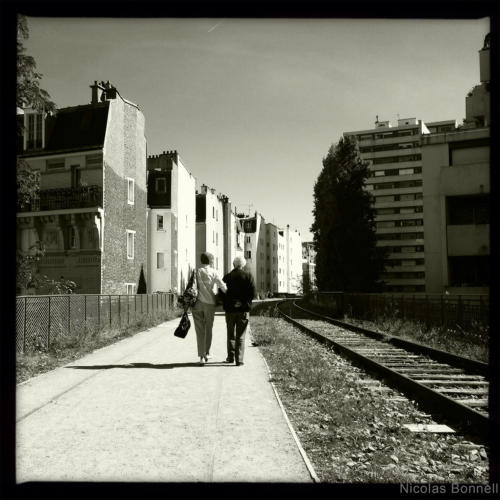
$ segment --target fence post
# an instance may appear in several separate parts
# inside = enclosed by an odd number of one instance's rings
[[[97,295],[98,304],[97,308],[98,322],[98,331],[100,331],[100,309],[101,299],[100,301],[101,294]]]
[[[443,296],[442,293],[440,298],[441,310],[441,326],[443,327],[445,323],[444,318],[444,303]]]
[[[71,328],[71,305],[70,296],[69,294],[67,295],[68,299],[68,327],[67,334],[69,335]]]
[[[110,325],[110,329],[112,326],[112,310],[111,299],[111,295],[109,295],[109,315]]]
[[[137,293],[134,297],[134,321],[137,321]]]
[[[127,325],[131,324],[130,323],[130,304],[129,297],[127,294]]]
[[[483,324],[483,304],[482,297],[483,296],[479,295],[479,313],[478,324]]]
[[[24,317],[23,336],[23,354],[26,350],[26,332],[27,324],[26,326],[27,320],[27,298],[25,295],[24,300],[25,304],[24,305]]]
[[[429,302],[427,294],[425,296],[425,322],[426,328],[428,331],[429,327]]]
[[[118,316],[119,328],[121,328],[121,295],[118,295]]]
[[[460,295],[458,296],[457,311],[457,316],[456,321],[457,319],[457,324],[461,326],[462,322],[462,312],[463,314],[462,307],[462,296]]]
[[[51,348],[50,347],[50,339],[51,319],[51,297],[49,294],[48,301],[48,322],[47,341],[47,349]]]
[[[85,293],[84,298],[84,321],[85,325],[84,326],[84,330],[87,323],[87,315],[86,317],[87,309],[87,296]]]

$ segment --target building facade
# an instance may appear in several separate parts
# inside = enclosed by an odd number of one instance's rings
[[[302,289],[303,293],[307,293],[313,291],[317,289],[316,284],[315,266],[316,264],[316,251],[313,242],[302,242]]]
[[[489,38],[479,53],[481,83],[466,96],[466,117],[463,125],[450,131],[438,131],[423,138],[422,155],[424,166],[424,217],[426,232],[425,259],[428,293],[487,293],[490,276],[490,217],[489,204],[490,182],[490,135],[489,122],[490,110],[489,87]]]
[[[256,212],[254,216],[241,218],[241,224],[243,229],[244,247],[244,256],[247,261],[247,268],[254,277],[257,291],[261,296],[265,296],[269,293],[296,293],[300,290],[302,267],[300,232],[290,230],[289,226],[285,229],[281,229],[273,223],[266,222],[262,215]]]
[[[196,195],[196,265],[201,265],[200,257],[203,252],[210,252],[214,257],[214,267],[221,276],[226,268],[226,260],[229,256],[226,253],[225,249],[230,236],[227,232],[232,227],[225,222],[225,205],[229,199],[223,195],[216,193],[215,189],[202,185],[199,192]]]
[[[146,156],[145,119],[138,106],[122,97],[116,88],[107,82],[95,83],[92,87],[91,104],[60,109],[51,117],[26,109],[23,116],[25,127],[20,156],[31,168],[40,172],[40,187],[39,196],[17,213],[17,248],[27,253],[35,242],[41,241],[46,251],[39,264],[39,272],[55,280],[62,278],[74,281],[77,285],[76,293],[126,294],[136,292],[141,266],[146,267]]]
[[[149,293],[175,291],[180,293],[184,291],[191,271],[196,266],[196,199],[195,178],[185,168],[177,151],[165,151],[161,154],[150,156],[147,159],[148,247],[148,274],[149,278],[148,289]]]
[[[374,197],[374,206],[376,214],[376,225],[377,245],[386,247],[388,251],[385,263],[385,271],[381,278],[385,283],[389,292],[425,292],[424,234],[421,139],[424,134],[428,134],[429,130],[423,122],[414,118],[398,119],[397,126],[393,126],[389,121],[375,121],[375,128],[353,132],[346,132],[343,136],[354,136],[357,141],[361,158],[369,162],[370,175],[365,188],[371,191]]]

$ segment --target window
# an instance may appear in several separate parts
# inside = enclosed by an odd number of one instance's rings
[[[29,116],[28,114],[28,134],[27,145],[27,149],[34,149],[35,145],[34,139],[35,133],[35,116],[34,114],[30,114]]]
[[[167,187],[166,177],[159,177],[155,179],[155,188],[156,192],[161,193],[166,193]]]
[[[57,159],[47,160],[46,162],[46,166],[47,170],[65,169],[65,162],[64,158],[61,159]]]
[[[41,114],[37,114],[36,122],[35,139],[35,147],[37,148],[41,148],[42,146],[42,116]]]
[[[399,210],[401,209],[395,208],[382,208],[376,210],[378,216],[379,215],[390,215],[399,213]]]
[[[218,233],[216,233],[216,244],[218,247]]]
[[[102,152],[98,154],[86,155],[85,160],[85,164],[86,168],[96,168],[100,167],[102,168],[103,161],[103,157]]]
[[[135,231],[131,230],[126,230],[127,236],[127,259],[134,259],[134,251],[135,235]]]
[[[405,208],[401,208],[400,211],[401,214],[408,214],[415,213],[415,207],[407,207]]]
[[[76,228],[72,226],[69,229],[69,246],[68,244],[69,249],[76,249],[77,247],[77,235]]]
[[[157,231],[163,231],[164,229],[164,219],[163,215],[157,215]]]
[[[216,209],[216,221],[218,221],[218,209]]]
[[[130,178],[127,178],[127,203],[133,205],[134,203],[134,191],[135,183],[134,179]]]
[[[131,295],[135,293],[134,292],[135,284],[131,283],[126,283],[126,293],[127,295]]]
[[[251,238],[250,236],[246,236],[245,239],[246,242],[249,243],[251,242]]]
[[[377,222],[376,225],[377,229],[382,228],[387,228],[394,227],[395,225],[395,221],[379,221],[381,222]]]
[[[379,171],[375,171],[374,174],[375,177],[379,176],[383,176],[385,175],[385,171],[383,170],[377,170]]]
[[[249,251],[245,251],[245,258],[250,259],[251,259],[251,251],[247,250]]]
[[[163,269],[164,267],[164,253],[162,252],[157,252],[157,269]]]
[[[450,275],[449,282],[451,286],[488,286],[490,282],[489,256],[456,256],[448,258],[449,271]]]
[[[213,231],[213,243],[215,243],[215,231]]]
[[[215,207],[212,207],[213,217],[214,219],[215,217]]]
[[[481,196],[465,196],[447,197],[448,219],[448,225],[468,225],[489,224],[490,217],[489,206],[489,198],[486,194]]]
[[[414,169],[412,168],[408,169],[400,169],[399,171],[399,175],[412,175],[414,173]]]

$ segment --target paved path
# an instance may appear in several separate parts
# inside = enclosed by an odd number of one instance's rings
[[[258,349],[247,344],[244,366],[238,367],[221,363],[226,357],[224,315],[218,314],[215,319],[212,358],[203,368],[197,365],[195,325],[184,340],[172,336],[179,319],[167,322],[95,352],[70,364],[27,381],[17,387],[16,467],[17,481],[55,481],[234,482],[312,482],[311,478],[285,420],[269,381],[266,365]]]

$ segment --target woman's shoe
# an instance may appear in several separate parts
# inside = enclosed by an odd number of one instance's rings
[[[204,361],[207,362],[208,362],[209,356],[208,355],[204,355]]]
[[[205,363],[204,357],[203,356],[199,358],[199,365],[202,365],[202,367]]]

